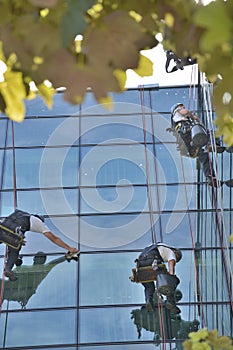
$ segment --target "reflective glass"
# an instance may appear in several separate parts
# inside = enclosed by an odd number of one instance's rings
[[[230,271],[229,251],[226,249],[222,252],[220,248],[219,250],[208,250],[200,251],[198,255],[198,260],[197,260],[199,272],[199,276],[205,276],[205,279],[200,279],[200,288],[203,302],[207,301],[216,302],[217,300],[228,301],[231,294],[230,283],[229,275]],[[214,287],[209,289],[210,284]],[[229,318],[230,316],[230,309],[229,311]],[[229,273],[226,272],[229,271]]]
[[[12,212],[13,212],[14,208],[15,194],[13,191],[8,191],[10,192],[0,192],[0,197],[1,215],[2,217],[6,217],[8,215]]]
[[[113,188],[86,188],[80,189],[81,199],[81,213],[94,213],[98,212],[105,213],[126,212],[135,212],[148,211],[147,196],[147,190],[146,186],[121,186],[123,187],[117,186]]]
[[[38,118],[32,119],[26,118],[23,123],[16,123],[14,127],[15,133],[14,138],[15,146],[18,147],[43,146],[46,146],[47,142],[51,147],[51,142],[53,142],[53,145],[65,145],[68,136],[67,134],[66,125],[69,123],[73,127],[69,129],[71,129],[74,133],[76,129],[76,140],[78,137],[78,118],[47,118]],[[63,129],[63,132],[60,130]]]
[[[199,232],[197,224],[201,217],[196,212],[192,213],[187,213],[186,211],[182,212],[177,212],[173,211],[170,213],[162,213],[159,217],[155,216],[154,220],[155,224],[155,241],[162,241],[167,244],[173,246],[178,246],[181,248],[193,248],[193,241],[199,240],[199,236],[198,233],[201,234],[201,232]]]
[[[126,246],[130,249],[129,247],[134,246],[134,242],[144,237],[144,236],[151,228],[150,215],[142,213],[139,215],[125,214],[101,215],[80,216],[80,241],[86,251],[85,245],[89,250],[104,249],[117,249],[119,250]],[[150,240],[152,236],[149,234]]]
[[[38,245],[38,251],[34,256],[30,257],[22,255],[22,265],[13,268],[14,273],[17,275],[18,279],[13,282],[6,278],[4,284],[4,289],[2,310],[26,309],[58,307],[76,306],[77,300],[77,262],[71,261],[69,264],[66,260],[65,255],[47,256],[43,251],[43,247]],[[25,253],[23,248],[21,253]],[[1,258],[1,263],[3,262]]]
[[[152,96],[151,101],[152,105],[152,109],[159,112],[168,112],[170,115],[170,110],[172,106],[173,105],[178,102],[182,102],[186,107],[190,107],[191,109],[195,109],[195,106],[190,106],[190,89],[189,87],[185,87],[180,87],[166,88],[164,89],[162,88],[156,91],[152,91],[151,94]]]
[[[157,181],[160,183],[167,183],[165,184],[174,183],[188,183],[192,182],[197,181],[197,177],[196,160],[186,157],[181,157],[179,153],[176,149],[175,144],[161,144],[157,145],[156,144],[155,153],[157,167],[156,165],[156,171]]]
[[[0,347],[23,347],[74,349],[81,346],[89,350],[104,348],[117,350],[150,349],[156,345],[160,349],[181,349],[181,338],[186,338],[189,331],[208,326],[223,335],[232,335],[231,298],[232,249],[229,240],[232,230],[232,187],[226,182],[217,190],[208,186],[198,160],[180,156],[174,136],[166,130],[170,124],[170,109],[172,104],[181,101],[192,110],[196,110],[203,120],[207,120],[207,113],[201,113],[206,106],[198,106],[199,100],[190,98],[191,93],[201,95],[201,87],[192,89],[188,86],[161,88],[155,87],[142,87],[119,94],[112,93],[113,104],[111,109],[97,103],[90,90],[86,95],[82,105],[73,106],[64,101],[63,94],[56,94],[52,110],[48,109],[40,98],[26,102],[27,116],[23,123],[17,124],[9,121],[7,147],[4,153],[6,130],[6,119],[0,117],[0,148],[1,190],[0,194],[1,218],[13,212],[15,206],[28,212],[44,214],[46,224],[52,232],[70,246],[80,248],[81,252],[79,260],[68,263],[64,256],[66,249],[56,245],[39,233],[26,232],[26,245],[19,251],[23,258],[23,265],[13,268],[19,277],[16,282],[10,282],[6,277],[0,325]],[[139,283],[132,283],[129,279],[137,257],[142,249],[156,240],[182,249],[183,258],[176,266],[175,272],[180,279],[179,289],[181,298],[178,303],[182,313],[178,316],[171,316],[163,304],[156,302],[155,311],[150,314],[145,310],[144,287]],[[209,153],[214,169],[221,180],[225,181],[233,178],[233,154],[226,151],[220,154]],[[47,261],[36,265],[33,258],[39,250],[47,255]],[[3,272],[3,261],[6,250],[5,244],[0,244],[0,267]],[[163,336],[171,340],[164,346],[161,342]],[[14,133],[14,153],[12,147],[12,129]],[[163,318],[158,322],[159,312],[163,312]],[[30,335],[25,339],[25,329]]]
[[[119,344],[114,345],[114,350],[141,350],[142,348],[142,344],[136,344],[125,343],[118,345]],[[143,349],[148,350],[154,350],[155,345],[157,345],[158,346],[156,342],[154,343],[143,343]],[[88,350],[103,350],[103,346],[98,346],[92,345],[94,346],[85,346],[85,349]],[[108,345],[104,344],[104,349],[107,350],[113,350],[113,345]],[[157,347],[158,350],[161,349]]]
[[[7,141],[8,141],[9,135],[9,131],[7,131],[11,128],[8,129],[8,125],[11,123],[7,122],[7,119],[0,119],[0,148],[6,147],[5,146],[5,145],[9,145]]]
[[[82,159],[80,167],[80,183],[82,186],[105,185],[110,185],[118,183],[123,183],[145,184],[147,175],[148,173],[152,182],[154,178],[154,156],[152,151],[149,147],[147,154],[143,145],[136,144],[132,145],[128,145],[108,146],[84,147],[81,149],[82,155]],[[149,156],[149,161],[146,161],[146,156]]]
[[[169,186],[159,187],[159,194],[156,186],[151,186],[151,190],[153,201],[155,207],[159,196],[160,204],[160,210],[171,211],[186,211],[190,209],[196,209],[196,189],[195,185],[185,184],[179,184],[177,185],[173,185]]]
[[[49,215],[57,214],[61,215],[72,214],[77,213],[78,199],[78,189],[60,189],[56,190],[50,189],[41,190],[41,191],[32,189],[27,191],[17,191],[17,208],[24,208],[24,210],[31,212],[31,211],[35,212],[46,213]],[[53,204],[56,203],[56,205]]]
[[[13,162],[14,156],[12,150],[3,150],[5,151],[0,151],[0,172],[1,176],[0,179],[0,183],[1,189],[13,189],[14,185],[14,181]]]
[[[45,311],[9,313],[7,319],[7,327],[6,332],[4,335],[4,347],[16,347],[20,346],[22,347],[38,345],[63,344],[67,343],[68,344],[76,343],[76,310],[47,310]],[[5,322],[1,317],[0,321],[1,329],[5,329]],[[3,344],[3,338],[1,341],[1,347]]]
[[[80,264],[80,281],[81,285],[80,294],[80,306],[101,305],[126,304],[144,303],[143,287],[129,281],[129,277],[131,274],[131,269],[135,266],[134,261],[137,257],[139,253],[105,253],[104,254],[83,255]],[[105,283],[103,287],[103,281],[109,281]]]
[[[145,118],[147,122],[146,128],[143,124],[143,120],[141,114],[137,115],[135,111],[135,114],[131,116],[125,114],[121,116],[114,115],[107,117],[82,117],[81,144],[114,144],[126,144],[135,142],[144,142],[144,127],[146,131],[146,138],[147,142],[151,142],[152,140],[150,115],[146,115]]]
[[[17,188],[26,188],[53,187],[51,188],[77,185],[78,161],[78,148],[62,147],[60,148],[52,148],[44,150],[40,148],[34,149],[17,149],[15,153],[17,178]]]
[[[146,310],[146,315],[142,310],[131,307],[117,307],[113,308],[108,308],[86,309],[80,311],[80,339],[81,343],[98,343],[136,341],[144,341],[148,340],[153,341],[155,334],[158,341],[164,336],[160,333],[164,332],[165,336],[165,339],[173,339],[175,343],[175,338],[180,339],[187,334],[188,324],[192,330],[197,321],[193,322],[195,318],[194,310],[191,306],[189,311],[190,311],[192,315],[190,319],[184,318],[176,320],[172,319],[170,315],[164,309],[163,322],[161,326],[158,317],[158,312],[152,313],[151,317]],[[139,310],[139,313],[135,310]]]
[[[129,278],[132,274],[132,268],[136,267],[134,260],[138,258],[140,252],[126,253],[104,253],[104,262],[102,254],[96,254],[92,256],[86,255],[82,256],[82,263],[80,266],[81,289],[80,298],[80,304],[85,306],[94,305],[130,304],[145,304],[144,292],[144,288],[141,284],[131,282]],[[180,283],[177,288],[181,291],[182,294],[181,303],[193,302],[197,301],[196,296],[195,271],[196,267],[194,261],[193,251],[182,251],[183,257],[176,267],[176,275],[180,278]],[[103,291],[103,284],[98,282],[104,280],[104,279],[108,281]],[[93,283],[95,286],[95,293],[93,293]],[[187,280],[186,276],[191,276]]]

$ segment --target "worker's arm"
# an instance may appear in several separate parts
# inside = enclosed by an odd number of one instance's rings
[[[173,258],[172,260],[169,260],[168,263],[168,269],[170,274],[173,275],[175,274],[175,266],[176,262]]]
[[[179,109],[179,113],[182,115],[186,116],[194,120],[199,121],[199,117],[196,115],[195,115],[190,111],[184,108],[180,108],[182,109]]]
[[[58,246],[59,246],[71,252],[71,253],[75,253],[79,251],[76,248],[72,247],[71,247],[68,245],[58,237],[54,235],[51,231],[47,231],[49,232],[45,232],[44,235],[51,241]]]

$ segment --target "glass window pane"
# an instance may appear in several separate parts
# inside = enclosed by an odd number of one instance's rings
[[[144,186],[129,186],[117,186],[113,188],[80,188],[81,200],[81,213],[94,213],[99,212],[104,213],[127,212],[137,212],[148,211],[147,196],[147,188]]]
[[[144,303],[143,286],[130,282],[129,277],[131,274],[131,269],[135,266],[134,261],[138,255],[137,253],[104,253],[104,259],[102,254],[87,255],[83,254],[80,266],[80,279],[81,283],[80,296],[80,306],[101,305],[124,304],[140,303]],[[108,281],[108,283],[103,287],[103,281]],[[94,287],[95,292],[93,294],[93,285]]]
[[[31,212],[31,211],[39,213],[46,213],[49,215],[64,215],[77,213],[78,199],[78,189],[64,189],[52,190],[46,189],[48,190],[35,191],[37,190],[19,191],[17,193],[17,207],[22,208],[26,211]],[[56,203],[56,205],[53,204]]]
[[[136,142],[144,142],[144,127],[146,130],[146,138],[147,142],[151,142],[152,140],[150,115],[145,114],[144,118],[147,120],[146,127],[143,123],[143,119],[141,113],[141,108],[139,105],[139,111],[135,110],[134,116],[127,115],[122,111],[124,114],[118,117],[115,110],[111,112],[111,116],[107,117],[83,117],[82,120],[81,143],[84,144],[97,144],[102,143],[107,144],[126,144]],[[138,112],[139,115],[136,114]]]
[[[6,338],[4,347],[22,347],[38,345],[63,344],[67,343],[68,344],[76,343],[76,312],[73,310],[54,310],[56,311],[25,312],[9,313],[7,320]],[[2,317],[0,323],[3,330],[5,326]]]
[[[99,343],[116,342],[137,341],[157,340],[159,345],[162,338],[169,339],[178,340],[188,335],[189,329],[193,330],[197,328],[198,321],[195,320],[195,317],[188,319],[183,318],[178,320],[174,319],[164,310],[165,315],[163,315],[163,325],[161,326],[158,317],[158,312],[154,312],[151,316],[139,309],[139,314],[141,312],[135,320],[132,312],[137,312],[136,310],[128,307],[120,308],[103,308],[81,310],[80,315],[80,341],[83,343]],[[191,306],[190,311],[193,316],[193,309]]]
[[[42,149],[17,149],[15,153],[16,164],[17,184],[17,188],[24,188],[53,187],[51,188],[77,185],[78,159],[78,153],[77,148],[60,147],[62,148],[53,148],[44,150]]]
[[[172,246],[176,246],[189,248],[193,248],[193,241],[199,241],[200,237],[200,232],[197,224],[201,218],[198,213],[177,212],[173,211],[170,213],[162,213],[159,218],[155,217],[155,223],[156,241],[162,241],[167,244]]]
[[[125,246],[129,247],[130,246],[135,244],[134,242],[142,238],[147,232],[151,230],[151,226],[150,215],[142,213],[138,215],[127,214],[127,215],[122,214],[122,215],[117,214],[113,215],[102,215],[80,216],[80,241],[82,245],[84,245],[83,249],[88,249],[84,246],[89,246],[88,250],[105,249],[120,249]]]
[[[145,150],[143,145],[136,145],[119,145],[118,147],[110,146],[103,147],[99,146],[93,147],[92,148],[86,147],[82,148],[82,161],[80,167],[80,181],[82,186],[114,184],[124,181],[123,183],[127,182],[137,184],[146,184],[146,177]],[[154,171],[154,163],[151,162],[150,167],[150,176],[153,177]],[[153,155],[150,151],[149,158],[154,159]]]
[[[3,150],[1,151],[0,152],[0,172],[1,176],[0,178],[1,184],[0,182],[1,189],[12,189],[14,186],[14,175],[15,175],[13,171],[13,152],[10,150]]]
[[[27,309],[36,308],[55,307],[76,306],[77,300],[76,294],[77,280],[77,263],[73,261],[69,264],[66,260],[65,255],[48,256],[42,251],[40,246],[37,253],[32,257],[22,256],[23,264],[20,266],[12,268],[18,279],[12,283],[9,279],[5,279],[2,310]],[[69,286],[69,293],[67,293],[67,286]]]
[[[32,119],[26,118],[23,123],[18,123],[14,124],[14,129],[15,133],[14,138],[15,146],[18,147],[42,146],[46,146],[47,143],[50,138],[53,139],[53,144],[57,145],[59,139],[59,145],[64,145],[66,138],[66,129],[62,127],[66,124],[66,118],[38,118]],[[76,129],[77,134],[76,139],[78,136],[78,122],[77,118],[72,118],[73,129]],[[63,135],[57,130],[63,128]],[[56,139],[54,134],[57,134],[57,139]]]

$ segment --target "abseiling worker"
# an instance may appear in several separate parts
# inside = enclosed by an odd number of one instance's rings
[[[80,252],[74,247],[72,247],[67,244],[57,236],[49,230],[49,228],[45,225],[43,216],[35,214],[31,214],[22,210],[17,209],[7,217],[1,222],[1,226],[9,229],[14,232],[16,232],[24,238],[25,232],[29,231],[41,233],[56,245],[67,250],[71,254],[77,254]],[[16,274],[12,271],[13,266],[17,261],[19,257],[19,252],[21,248],[21,244],[18,249],[13,248],[12,246],[8,246],[8,253],[7,260],[5,268],[5,276],[9,278],[11,282],[17,280]]]
[[[178,314],[182,311],[176,306],[175,295],[175,290],[180,281],[175,275],[175,267],[176,263],[180,261],[182,257],[182,253],[179,249],[169,246],[163,243],[157,243],[146,247],[135,261],[136,263],[136,270],[140,271],[140,268],[147,267],[151,266],[155,272],[154,276],[157,276],[153,279],[155,280],[157,279],[159,274],[166,274],[168,273],[174,277],[175,288],[172,287],[172,291],[166,294],[166,301],[165,305],[173,314]],[[151,276],[145,275],[143,276],[144,270],[147,275],[147,270],[142,269],[140,272],[140,277],[139,281],[144,287],[146,306],[147,310],[150,312],[154,311],[153,295],[156,289],[154,281],[151,281]],[[164,263],[167,263],[168,267],[168,271],[167,269]],[[136,281],[131,278],[131,282],[138,282]],[[140,278],[142,282],[140,282]]]

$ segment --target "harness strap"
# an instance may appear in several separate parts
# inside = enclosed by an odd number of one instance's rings
[[[169,50],[167,51],[166,52],[167,59],[166,61],[165,68],[167,73],[171,73],[177,71],[178,69],[183,70],[184,68],[184,66],[192,65],[197,63],[197,59],[195,58],[193,59],[189,56],[188,56],[184,58],[179,58],[173,51]],[[170,71],[169,69],[169,65],[171,60],[174,60],[175,65]]]
[[[16,235],[20,237],[22,237],[22,235],[17,232],[16,232],[12,230],[7,227],[0,224],[0,228],[6,231],[7,231],[12,234]]]

